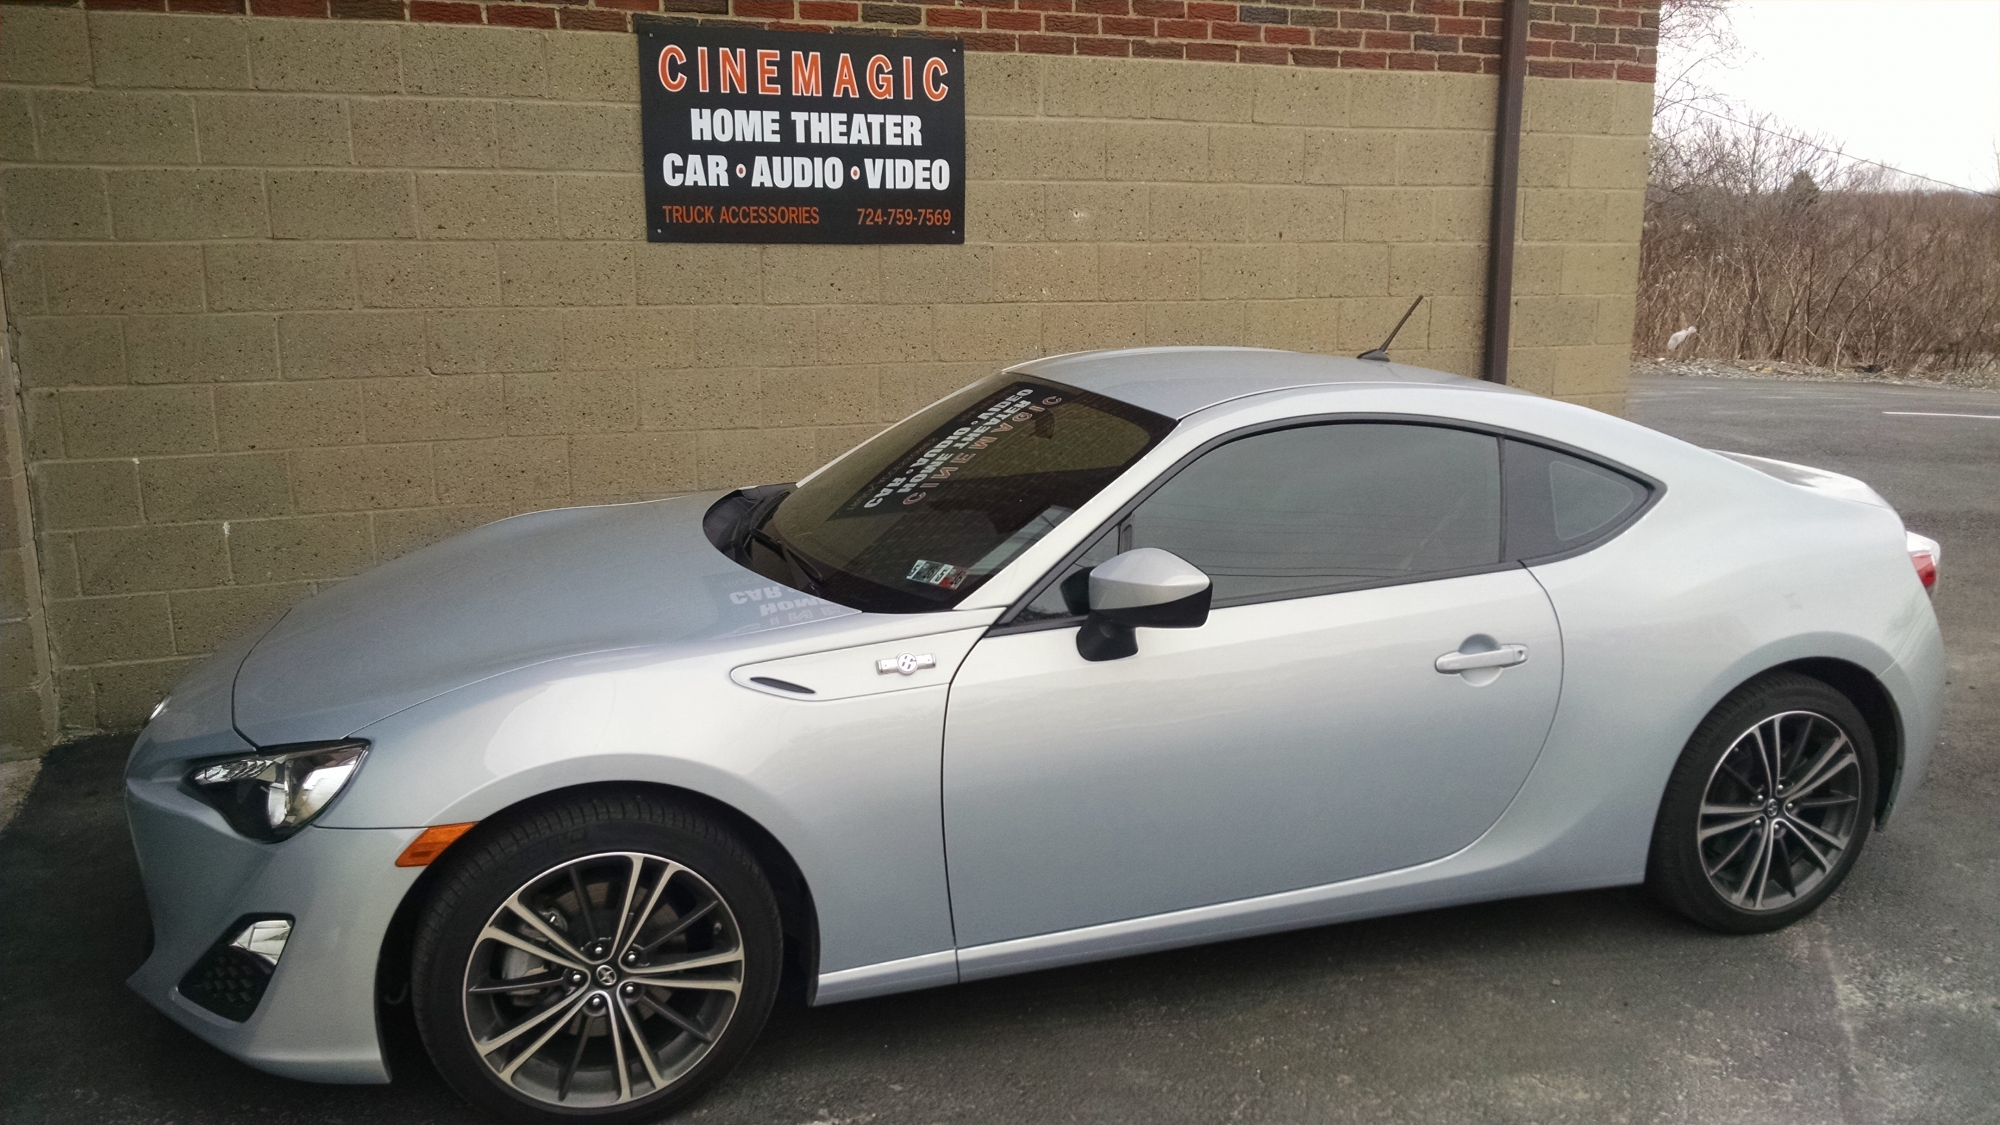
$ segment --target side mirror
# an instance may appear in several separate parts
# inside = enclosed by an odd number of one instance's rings
[[[1155,548],[1140,548],[1120,554],[1088,572],[1088,616],[1077,637],[1078,652],[1085,660],[1098,661],[1122,658],[1137,653],[1135,627],[1192,628],[1205,624],[1212,598],[1212,583],[1206,574],[1170,552]]]

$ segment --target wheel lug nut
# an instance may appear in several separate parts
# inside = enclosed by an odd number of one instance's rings
[[[585,978],[583,972],[572,970],[568,975],[569,982],[573,984],[579,984],[583,982]]]
[[[629,982],[622,986],[622,991],[625,996],[630,997],[636,995],[638,991],[637,985]]]

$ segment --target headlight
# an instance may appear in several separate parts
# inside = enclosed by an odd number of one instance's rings
[[[354,776],[367,752],[367,742],[350,741],[287,747],[275,747],[252,756],[207,763],[187,774],[188,787],[195,795],[220,811],[233,828],[251,838],[266,841],[281,840],[295,833],[322,811]]]

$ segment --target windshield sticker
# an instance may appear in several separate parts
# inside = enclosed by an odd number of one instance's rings
[[[1034,432],[1024,428],[1035,422],[1034,430],[1048,436],[1048,411],[1068,400],[1068,396],[1051,388],[1016,382],[943,426],[911,459],[893,464],[846,501],[830,518],[837,519],[899,512],[923,503],[933,492],[980,457],[980,453],[1011,432]]]
[[[950,590],[958,588],[969,574],[968,569],[950,564],[919,559],[912,566],[907,576],[909,581]]]

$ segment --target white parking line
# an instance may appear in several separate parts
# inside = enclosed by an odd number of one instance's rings
[[[2000,420],[2000,415],[1907,411],[1881,411],[1886,415],[1940,417]]]

